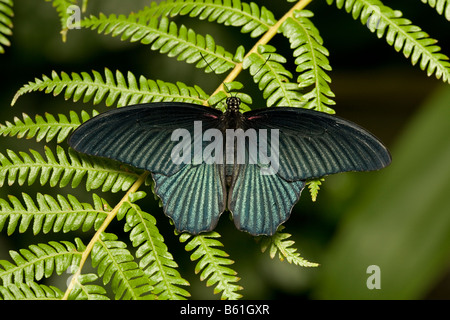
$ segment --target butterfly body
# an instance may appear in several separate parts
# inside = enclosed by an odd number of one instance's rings
[[[253,235],[272,235],[282,223],[287,220],[305,185],[306,180],[340,172],[378,170],[388,165],[391,160],[389,153],[379,140],[362,128],[344,119],[314,111],[289,107],[266,108],[241,113],[239,109],[240,99],[232,97],[227,99],[227,108],[225,112],[211,108],[188,103],[166,102],[144,104],[120,108],[101,114],[82,124],[70,137],[69,144],[78,152],[114,159],[151,172],[155,183],[155,191],[162,200],[164,212],[172,219],[177,230],[196,234],[214,229],[222,212],[229,210],[238,229],[248,232]]]

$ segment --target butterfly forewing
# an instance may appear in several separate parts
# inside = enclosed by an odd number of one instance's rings
[[[277,107],[250,111],[245,113],[245,127],[258,129],[279,130],[279,165],[278,172],[279,176],[289,181],[306,180],[340,172],[353,171],[367,171],[380,169],[388,165],[391,161],[390,154],[384,145],[375,137],[364,129],[349,121],[323,113],[299,108],[281,108]],[[268,135],[268,144],[272,144]]]
[[[172,161],[172,151],[181,142],[172,140],[172,136],[175,130],[185,130],[189,133],[191,146],[197,137],[194,128],[194,121],[201,122],[203,130],[217,128],[221,112],[215,109],[187,103],[167,103],[162,102],[125,107],[112,110],[99,115],[81,125],[72,135],[69,140],[69,144],[77,151],[91,155],[104,157],[120,161],[145,170],[166,175],[171,175],[177,172],[187,164],[183,162],[179,163]],[[198,156],[195,148],[191,148],[190,160]]]

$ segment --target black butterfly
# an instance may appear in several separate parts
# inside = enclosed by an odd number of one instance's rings
[[[352,122],[327,114],[301,108],[282,107],[264,108],[241,113],[239,97],[227,98],[227,108],[225,112],[191,103],[165,102],[143,104],[119,108],[101,114],[82,124],[70,137],[69,143],[72,148],[82,153],[114,159],[151,172],[156,185],[155,190],[162,201],[165,214],[172,219],[178,231],[196,234],[214,229],[221,215],[226,209],[231,212],[237,228],[253,235],[273,235],[279,226],[287,220],[294,205],[298,201],[306,180],[346,171],[369,171],[384,168],[391,162],[390,154],[384,145],[374,136]],[[233,131],[237,136],[228,138]]]

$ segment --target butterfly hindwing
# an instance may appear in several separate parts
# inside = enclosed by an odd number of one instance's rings
[[[171,152],[179,142],[172,140],[172,135],[175,130],[186,130],[192,138],[188,142],[193,144],[196,134],[194,127],[194,121],[200,121],[204,130],[217,127],[221,112],[212,108],[187,103],[161,102],[119,108],[100,114],[81,125],[72,135],[69,139],[69,145],[77,151],[91,155],[104,157],[120,161],[142,169],[157,173],[168,175],[174,174],[184,167],[186,163],[177,163],[171,160]],[[195,149],[191,147],[191,158],[195,157]]]
[[[279,225],[283,223],[289,218],[292,208],[298,200],[305,185],[305,181],[295,181],[291,182],[287,181],[276,174],[266,175],[261,173],[261,166],[257,164],[244,164],[236,166],[234,181],[228,196],[228,209],[232,212],[234,223],[239,230],[246,231],[253,235],[273,235],[276,231]]]
[[[390,154],[384,145],[375,137],[371,133],[351,122],[338,117],[315,111],[299,108],[276,107],[278,108],[265,108],[244,113],[246,127],[251,128],[272,130],[279,129],[279,163],[278,174],[285,179],[291,181],[304,180],[321,177],[334,173],[350,171],[367,171],[380,169],[388,165],[391,161]],[[268,135],[268,145],[272,144]]]
[[[155,193],[162,199],[165,214],[173,220],[176,229],[181,232],[186,231],[193,234],[197,234],[201,232],[210,231],[215,228],[221,214],[225,209],[225,188],[224,165],[210,164],[204,163],[200,165],[187,165],[179,171],[171,176],[167,176],[159,174],[153,174],[153,178],[155,182]]]

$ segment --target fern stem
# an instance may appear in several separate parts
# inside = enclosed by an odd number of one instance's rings
[[[277,34],[279,29],[284,22],[289,18],[293,17],[294,11],[303,9],[313,0],[300,0],[280,19],[258,40],[252,48],[245,56],[242,60],[243,61],[247,58],[253,53],[257,53],[259,45],[265,45]],[[243,62],[237,63],[233,70],[229,74],[211,96],[213,96],[220,91],[224,91],[224,83],[228,83],[234,81],[243,69]]]
[[[82,255],[79,267],[75,274],[74,274],[70,283],[62,299],[63,300],[67,300],[76,283],[79,276],[83,267],[93,248],[95,243],[100,239],[100,235],[105,231],[108,226],[116,216],[120,208],[128,199],[129,195],[137,191],[140,187],[145,181],[149,173],[150,172],[144,172],[135,183],[134,183],[121,200],[115,207],[108,215],[105,220],[94,235],[84,251]]]

